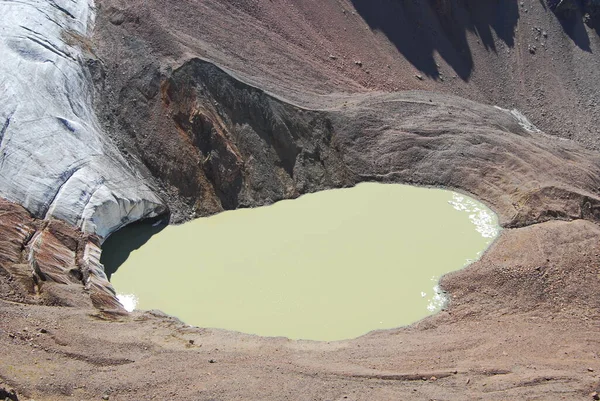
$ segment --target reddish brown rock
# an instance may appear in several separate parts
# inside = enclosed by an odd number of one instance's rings
[[[102,310],[118,312],[124,312],[117,300],[111,286],[99,264],[100,251],[97,237],[83,234],[77,229],[57,220],[43,221],[35,219],[22,207],[0,199],[0,276],[4,277],[0,284],[5,299],[28,303],[89,308],[93,305]]]

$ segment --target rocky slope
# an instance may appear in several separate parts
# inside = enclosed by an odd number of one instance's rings
[[[0,367],[0,388],[15,389],[20,400],[97,400],[106,395],[112,400],[141,400],[167,398],[179,400],[371,400],[376,399],[435,400],[593,400],[591,395],[600,385],[600,356],[598,352],[598,303],[600,232],[596,224],[579,220],[572,222],[551,221],[524,228],[504,230],[501,237],[480,262],[446,277],[442,283],[452,296],[450,309],[410,327],[371,333],[355,340],[326,343],[259,337],[211,329],[193,328],[157,312],[138,312],[115,319],[90,309],[27,305],[0,300],[2,363]]]
[[[16,16],[2,25],[6,45],[30,16],[55,20],[46,34],[55,47],[75,52],[74,61],[29,51],[2,57],[24,66],[0,71],[3,91],[15,90],[12,105],[33,87],[44,101],[18,103],[18,112],[63,124],[40,123],[30,132],[22,117],[7,119],[3,158],[33,156],[37,170],[25,163],[3,163],[0,212],[0,347],[5,350],[0,368],[0,393],[14,399],[149,399],[158,398],[214,400],[221,399],[415,399],[591,399],[600,388],[598,342],[600,263],[600,160],[595,132],[597,68],[577,69],[573,65],[596,66],[597,35],[587,26],[564,27],[542,2],[412,2],[212,0],[174,2],[99,0],[94,37],[88,37],[87,2],[36,3],[25,12],[25,2],[0,4]],[[480,261],[441,280],[451,300],[448,310],[407,328],[375,332],[355,340],[323,343],[257,337],[215,330],[193,328],[157,312],[123,313],[98,262],[102,237],[127,222],[164,212],[167,205],[175,222],[232,208],[260,205],[322,189],[351,185],[365,180],[451,187],[477,196],[497,211],[505,230]],[[63,172],[77,158],[85,167],[71,179]],[[68,45],[64,34],[79,25],[79,45]],[[100,185],[93,202],[81,194],[90,193],[90,181]],[[532,111],[535,125],[512,106]],[[48,202],[47,188],[53,189],[57,200]],[[56,78],[57,67],[73,74]],[[32,40],[18,36],[17,47]],[[590,49],[581,44],[584,31]]]
[[[517,108],[530,118],[535,125],[548,134],[576,140],[590,148],[598,149],[598,130],[600,77],[598,67],[600,48],[599,28],[592,22],[585,23],[580,11],[576,11],[573,17],[560,19],[547,7],[545,0],[502,1],[456,0],[441,1],[335,0],[207,0],[203,1],[185,0],[173,4],[164,0],[104,0],[97,3],[100,9],[95,39],[107,50],[98,49],[97,53],[105,63],[108,76],[118,85],[109,89],[117,91],[135,77],[135,72],[150,66],[175,69],[193,55],[208,59],[240,76],[248,82],[300,104],[328,104],[329,94],[422,89],[451,94],[509,109]],[[153,54],[160,63],[140,63],[140,53]]]

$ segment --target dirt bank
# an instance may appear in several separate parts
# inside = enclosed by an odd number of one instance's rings
[[[216,400],[222,399],[311,400],[433,399],[440,400],[474,399],[501,400],[591,399],[590,394],[600,386],[598,344],[598,299],[595,294],[600,283],[598,262],[600,231],[593,222],[544,222],[530,227],[506,230],[482,260],[463,271],[447,276],[442,283],[452,296],[450,309],[408,328],[371,333],[356,340],[328,343],[290,341],[282,338],[262,338],[216,330],[192,328],[158,313],[142,312],[110,319],[96,310],[72,307],[55,307],[0,301],[0,313],[3,323],[0,334],[3,357],[0,376],[4,386],[16,389],[21,399],[52,400],[60,399],[95,400],[108,393],[111,400],[181,399]]]

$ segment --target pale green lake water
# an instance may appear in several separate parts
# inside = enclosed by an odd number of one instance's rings
[[[392,328],[410,324],[438,311],[445,301],[437,286],[440,275],[462,268],[480,256],[499,233],[496,215],[485,206],[469,197],[446,190],[387,184],[364,183],[353,188],[325,191],[259,208],[230,211],[177,226],[168,226],[131,253],[110,279],[123,303],[130,309],[159,309],[192,325],[233,330],[266,336],[283,336],[295,339],[330,340],[353,338],[373,330]],[[116,234],[111,246],[107,240],[103,251],[110,253],[123,239]]]

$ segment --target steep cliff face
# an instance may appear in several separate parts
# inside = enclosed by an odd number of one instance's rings
[[[504,226],[522,226],[552,219],[588,219],[596,222],[600,217],[600,163],[595,153],[569,141],[557,141],[546,136],[518,112],[485,105],[452,96],[418,91],[410,92],[330,97],[330,107],[322,109],[299,107],[240,81],[214,64],[198,59],[191,59],[172,72],[159,75],[157,95],[134,110],[128,107],[140,93],[124,85],[118,100],[106,95],[99,97],[102,118],[114,122],[112,131],[117,142],[129,143],[128,152],[133,158],[142,160],[159,184],[172,190],[168,198],[173,212],[186,211],[180,218],[187,219],[189,214],[204,215],[227,209],[260,205],[318,190],[352,185],[361,181],[407,182],[422,185],[451,187],[471,193],[495,207]],[[139,77],[153,74],[146,66],[143,55],[139,66],[126,73]],[[116,104],[121,106],[116,117],[110,110]],[[109,81],[108,85],[118,88],[119,82]]]
[[[128,107],[139,99],[139,89],[123,87],[118,99],[111,99],[110,95],[99,96],[101,115],[115,123],[111,131],[117,142],[127,144],[127,151],[133,158],[141,160],[150,173],[163,187],[172,189],[171,208],[174,213],[181,212],[180,203],[194,215],[204,215],[224,210],[269,204],[281,199],[292,198],[307,192],[349,185],[355,182],[343,163],[340,152],[332,142],[333,128],[326,113],[299,108],[271,96],[232,77],[213,64],[194,58],[170,74],[160,76],[160,91],[156,91],[157,95],[134,108]],[[142,68],[135,73],[144,81],[148,80],[143,76],[153,73],[151,69]],[[111,112],[118,105],[116,115]],[[108,81],[113,88],[117,83]]]
[[[39,219],[60,219],[86,232],[104,237],[129,222],[166,212],[162,202],[133,170],[99,128],[92,106],[90,79],[84,66],[84,55],[93,52],[88,38],[94,22],[93,2],[87,0],[69,1],[58,0],[45,2],[27,0],[16,2],[0,2],[0,52],[2,60],[0,69],[0,196],[23,206]]]

